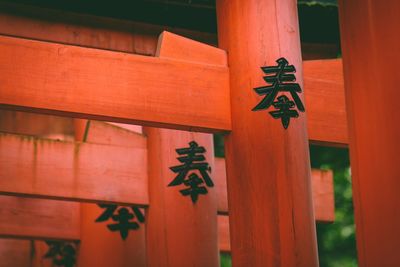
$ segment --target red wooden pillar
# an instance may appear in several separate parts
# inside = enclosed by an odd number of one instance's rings
[[[217,196],[216,179],[214,179],[214,187],[209,187],[207,195],[199,195],[198,201],[194,205],[189,196],[182,196],[179,191],[186,187],[182,185],[170,187],[166,186],[177,176],[168,168],[183,164],[177,160],[178,155],[174,149],[189,147],[189,142],[195,141],[206,149],[205,157],[211,168],[211,177],[215,176],[213,143],[211,134],[206,134],[155,128],[144,128],[148,138],[149,204],[146,216],[146,247],[148,267],[182,267],[199,266],[215,267],[219,266],[218,232],[217,227]],[[163,32],[160,36],[156,53],[158,57],[173,58],[204,64],[210,64],[220,66],[226,66],[226,56],[224,51],[168,32]],[[182,90],[190,90],[190,88],[182,88]]]
[[[205,157],[213,169],[212,135],[173,130],[150,128],[144,128],[148,138],[149,196],[150,204],[146,215],[147,247],[146,247],[148,266],[153,267],[159,266],[172,267],[179,267],[200,266],[215,267],[219,266],[219,261],[217,235],[217,209],[216,188],[208,188],[208,194],[200,196],[194,205],[189,196],[184,196],[179,192],[186,186],[178,186],[168,187],[168,184],[177,176],[168,168],[183,164],[177,160],[178,155],[174,149],[189,147],[189,142],[196,141],[199,146],[205,147],[207,151]]]
[[[89,203],[81,203],[81,235],[79,249],[77,259],[77,266],[84,267],[88,266],[105,267],[113,266],[114,267],[142,267],[146,266],[145,249],[145,225],[140,222],[140,228],[133,231],[129,231],[128,237],[123,241],[118,232],[112,232],[107,228],[107,224],[114,223],[110,220],[106,222],[95,222],[98,217],[105,211],[97,205]],[[144,139],[144,137],[140,137],[134,132],[127,132],[121,128],[105,123],[80,119],[74,119],[75,133],[75,139],[86,142],[94,142],[108,145],[142,147],[144,142],[129,143],[134,140]]]
[[[310,169],[306,120],[306,113],[300,113],[300,117],[291,120],[288,130],[283,128],[280,121],[272,118],[267,111],[251,112],[252,108],[263,98],[255,94],[253,88],[266,85],[260,67],[276,65],[275,61],[283,56],[297,68],[296,78],[302,87],[302,68],[297,11],[296,0],[221,0],[217,2],[218,32],[219,46],[227,50],[230,73],[232,124],[232,132],[226,139],[226,156],[232,253],[233,266],[300,266],[309,267],[318,265],[315,226],[312,202],[312,193],[310,181]],[[305,108],[307,112],[307,102]]]
[[[350,154],[353,183],[353,197],[355,209],[356,235],[359,262],[360,266],[400,266],[400,200],[399,196],[400,180],[400,144],[399,140],[400,134],[400,111],[398,103],[400,98],[400,78],[399,74],[400,50],[400,2],[395,0],[381,1],[372,1],[355,0],[351,1],[339,1],[339,9],[342,45],[347,111],[348,117]]]

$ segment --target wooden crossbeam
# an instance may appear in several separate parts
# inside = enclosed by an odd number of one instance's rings
[[[17,238],[49,239],[66,240],[80,240],[80,208],[79,203],[74,202],[39,199],[0,195],[0,237]]]
[[[198,64],[185,61],[135,55],[21,39],[2,36],[0,42],[0,107],[52,114],[140,124],[156,127],[164,127],[213,132],[230,130],[230,117],[228,68],[209,64]]]
[[[7,134],[0,134],[0,192],[6,194],[79,201],[96,202],[111,202],[144,205],[148,205],[146,149],[141,148],[55,141]]]
[[[308,128],[309,140],[314,143],[326,145],[338,145],[342,146],[348,144],[347,123],[345,104],[344,87],[342,61],[341,59],[331,59],[327,60],[321,60],[303,61],[304,85]]]
[[[0,152],[0,192],[7,194],[22,196],[30,195],[36,197],[91,202],[111,202],[123,204],[148,204],[146,162],[146,139],[143,135],[106,123],[91,121],[87,131],[89,143],[60,142],[51,140],[39,139],[7,134],[0,134],[0,143],[3,148]],[[334,220],[333,177],[330,172],[313,171],[313,192],[316,205],[315,210],[316,220],[330,222]],[[228,210],[225,162],[224,158],[216,158],[213,176],[215,180],[218,199],[218,213],[227,214]],[[77,161],[74,160],[74,153],[78,154]]]
[[[230,130],[229,95],[227,87],[227,69],[219,67],[151,57],[144,57],[107,51],[33,41],[7,37],[0,37],[0,47],[4,52],[0,58],[0,80],[3,85],[0,89],[0,107],[78,117],[93,118],[130,123],[140,123],[150,126],[156,126],[207,131],[221,131]],[[305,90],[308,118],[308,128],[310,141],[327,144],[347,144],[346,118],[344,112],[344,98],[341,60],[304,61]],[[211,81],[209,82],[198,78],[199,73]],[[163,87],[163,94],[159,94],[158,89]],[[116,73],[111,77],[109,73]],[[197,94],[189,93],[193,91]]]

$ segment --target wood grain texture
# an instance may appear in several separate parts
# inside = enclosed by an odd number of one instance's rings
[[[33,239],[80,240],[80,228],[79,224],[80,212],[80,208],[79,203],[63,201],[29,198],[9,196],[0,195],[0,237]]]
[[[220,252],[229,253],[231,252],[230,237],[229,221],[229,217],[224,215],[219,215],[218,218],[218,236],[219,248]]]
[[[87,129],[85,142],[96,144],[101,144],[113,146],[131,147],[132,148],[147,149],[147,142],[146,137],[142,134],[141,134],[136,131],[141,131],[141,126],[129,125],[130,126],[134,126],[134,128],[130,127],[127,129],[120,126],[122,125],[117,125],[105,122],[95,121],[90,121]],[[141,156],[139,154],[134,156]]]
[[[113,79],[120,82],[116,88],[121,88],[120,94],[130,95],[127,86],[140,87],[140,82],[126,77],[122,71],[117,71],[120,75],[110,77],[107,70],[91,78],[91,72],[84,68],[97,69],[92,66],[82,65],[82,69],[74,67],[73,64],[81,65],[81,60],[90,64],[95,61],[95,56],[89,52],[86,58],[76,55],[74,48],[92,52],[97,50],[34,42],[34,44],[41,44],[40,48],[34,45],[39,51],[25,56],[24,47],[10,53],[3,61],[5,69],[2,73],[7,71],[7,66],[15,65],[15,59],[10,59],[16,53],[24,53],[24,60],[17,61],[26,66],[18,72],[12,71],[13,75],[20,75],[25,77],[26,73],[30,73],[29,79],[30,83],[21,78],[19,83],[7,76],[3,82],[15,90],[4,87],[0,88],[0,97],[5,96],[8,100],[0,100],[4,108],[12,108],[63,115],[129,122],[157,124],[163,126],[179,128],[192,127],[199,130],[211,131],[226,130],[230,129],[229,103],[224,84],[220,79],[212,83],[200,85],[199,89],[193,88],[193,84],[199,84],[198,79],[188,86],[192,89],[171,93],[163,92],[166,98],[161,100],[156,87],[153,92],[140,91],[135,95],[131,95],[133,105],[127,103],[128,99],[115,96],[92,98],[102,92],[108,95],[108,90],[101,90],[107,83],[107,77],[111,85]],[[341,84],[341,67],[339,62],[334,60],[326,60],[313,62],[305,62],[305,95],[308,103],[309,123],[308,129],[311,141],[329,145],[347,143],[347,130],[345,126],[343,91]],[[213,64],[224,63],[225,53],[221,50],[212,50],[214,54],[204,52],[198,49],[198,53],[188,52],[194,49],[184,49],[185,41],[170,46],[176,46],[192,57],[191,60],[203,58],[202,63],[209,64],[213,58],[218,59]],[[159,78],[161,74],[152,75],[148,72],[145,81],[149,83],[142,88],[152,87],[151,77]],[[170,70],[174,74],[192,72],[181,66]],[[109,58],[105,59],[99,54],[99,63],[104,59],[102,66],[110,66],[106,61],[114,62]],[[152,114],[149,123],[141,119],[146,116],[146,110]],[[172,87],[187,88],[182,81],[178,84],[172,82]],[[214,129],[203,129],[202,123],[213,124]],[[41,61],[34,64],[26,62],[30,60],[35,61],[36,56],[43,57]],[[27,90],[34,87],[39,91],[31,96]],[[147,94],[155,95],[154,103],[149,103]],[[51,49],[46,45],[57,46],[62,53],[56,53],[55,49]],[[116,62],[124,54],[114,53]],[[115,107],[123,100],[124,110]],[[202,110],[209,118],[205,118],[196,111]],[[143,78],[143,65],[137,75]],[[180,106],[190,113],[183,112],[179,115]],[[158,111],[160,109],[169,108],[168,113]],[[180,103],[172,107],[166,107],[172,105],[175,100]],[[132,115],[137,107],[141,112]],[[190,90],[198,91],[195,95],[190,94]],[[215,86],[215,88],[201,89],[202,87]],[[201,104],[197,107],[192,105],[193,102]],[[72,77],[82,77],[82,79],[72,79]],[[196,43],[197,46],[202,47],[202,43]],[[114,67],[123,67],[115,63]],[[20,40],[24,43],[33,41]],[[143,96],[143,101],[136,97]],[[113,52],[101,51],[107,54]],[[24,105],[19,107],[9,105],[18,105]],[[173,124],[188,124],[183,126]],[[75,89],[69,90],[70,85]],[[172,33],[165,33],[168,37]],[[43,72],[46,68],[50,72]],[[18,80],[18,76],[11,76]],[[196,97],[192,102],[191,97]],[[124,109],[129,109],[126,114]],[[206,122],[201,119],[211,120]],[[210,75],[204,74],[211,79]],[[183,95],[187,93],[190,97]],[[18,39],[11,39],[17,42]],[[127,64],[127,68],[132,64]],[[89,112],[84,114],[79,112]],[[134,68],[132,72],[136,73]],[[52,97],[44,96],[46,94]]]
[[[230,130],[230,109],[228,99],[229,91],[228,68],[219,66],[191,63],[162,58],[147,57],[94,49],[47,43],[0,36],[0,48],[2,52],[0,58],[0,107],[33,111],[61,115],[118,122],[142,124],[152,126],[208,131],[213,132]]]
[[[165,58],[170,58],[176,60],[181,60],[193,62],[200,63],[215,65],[226,66],[227,64],[227,56],[225,51],[187,38],[165,31],[163,31],[159,38],[158,46],[156,54],[160,57]]]
[[[71,143],[4,134],[0,134],[0,143],[0,192],[15,195],[90,202],[109,202],[144,205],[148,204],[146,149],[81,143]]]
[[[306,100],[308,117],[307,117],[309,140],[314,143],[325,145],[348,145],[347,124],[344,93],[344,86],[342,64],[342,59],[332,59],[330,60],[323,60],[303,61],[305,100]]]
[[[31,241],[27,240],[4,239],[0,239],[0,267],[31,267]]]
[[[160,25],[148,24],[140,22],[126,21],[104,17],[100,17],[52,9],[24,5],[8,2],[0,2],[0,34],[31,39],[88,47],[131,53],[154,56],[156,52],[158,36],[165,30],[199,41],[214,45],[218,44],[216,34],[212,33],[198,32],[190,30]]]
[[[112,232],[107,228],[107,224],[115,223],[111,220],[99,223],[94,222],[97,218],[104,210],[93,204],[87,203],[81,203],[81,237],[78,257],[77,262],[77,266],[116,267],[129,267],[133,266],[138,267],[146,267],[145,238],[145,224],[140,223],[140,228],[136,230],[130,231],[128,237],[123,241],[118,232]]]
[[[315,218],[317,222],[329,223],[333,223],[335,220],[335,208],[334,193],[333,172],[330,170],[322,170],[312,169],[312,184],[313,192],[312,190],[313,198],[314,210]]]
[[[0,110],[0,132],[11,133],[15,134],[30,135],[40,137],[58,134],[59,135],[68,136],[73,137],[73,122],[71,118],[60,117],[48,115],[23,112],[12,111],[6,110]]]
[[[143,128],[148,137],[149,187],[149,194],[150,204],[148,209],[147,218],[146,250],[149,267],[163,266],[167,267],[184,266],[206,266],[215,267],[219,266],[218,236],[217,225],[217,191],[215,187],[208,187],[207,195],[201,195],[194,205],[189,196],[185,197],[178,191],[186,187],[182,185],[170,187],[166,186],[174,179],[175,174],[168,168],[182,164],[177,159],[178,155],[174,149],[188,147],[190,141],[195,141],[206,149],[205,157],[212,170],[214,169],[214,162],[213,139],[212,135],[199,133],[153,128]],[[161,58],[172,58],[204,64],[226,65],[226,59],[219,49],[178,36],[163,32],[156,55]],[[185,51],[182,47],[190,48],[195,57]]]
[[[219,266],[217,227],[217,196],[215,187],[209,188],[207,195],[200,195],[195,205],[188,196],[182,196],[180,192],[185,186],[168,187],[167,185],[174,179],[175,175],[168,167],[180,165],[175,149],[187,147],[189,142],[194,140],[200,145],[206,147],[205,157],[213,170],[213,158],[212,139],[211,135],[163,129],[145,128],[145,132],[148,136],[149,188],[149,194],[150,202],[147,215],[147,252],[148,266]]]
[[[284,57],[297,68],[297,81],[302,86],[302,66],[297,11],[297,4],[295,0],[251,0],[247,1],[233,0],[219,0],[217,4],[218,30],[220,47],[227,50],[230,73],[230,81],[232,120],[232,131],[225,140],[230,221],[233,266],[262,266],[307,267],[318,266],[315,226],[312,201],[312,194],[306,116],[303,112],[299,118],[292,120],[288,129],[284,130],[280,121],[272,118],[267,112],[251,112],[252,108],[262,99],[254,93],[254,87],[265,85],[260,67],[275,65],[278,58]]]
[[[79,253],[77,261],[78,266],[115,267],[126,267],[130,266],[145,267],[146,266],[145,224],[138,222],[137,219],[133,219],[139,223],[140,228],[134,231],[130,231],[126,240],[122,240],[118,232],[112,232],[108,230],[107,224],[113,223],[111,219],[105,222],[97,223],[95,221],[105,210],[95,205],[87,203],[81,203],[81,235]],[[77,141],[83,141],[91,143],[105,144],[119,146],[126,146],[131,148],[138,147],[142,148],[147,147],[145,137],[136,133],[114,125],[104,122],[80,120],[75,119],[75,129]],[[143,190],[141,187],[136,190]],[[85,132],[87,134],[79,134]],[[86,140],[83,140],[84,135]]]
[[[328,170],[322,170],[312,169],[311,175],[312,183],[312,188],[315,218],[316,222],[334,222],[335,216],[335,207],[333,186],[334,188],[333,179],[333,172]],[[228,215],[228,201],[227,192],[226,169],[225,159],[221,158],[215,158],[214,179],[217,191],[218,201],[218,214]]]
[[[400,22],[400,2],[395,0],[383,1],[339,1],[339,12],[341,32],[346,100],[349,130],[350,159],[351,165],[358,257],[360,267],[379,266],[400,266],[400,254],[397,250],[400,246],[400,200],[399,196],[400,180],[400,144],[399,140],[400,132],[398,100],[400,96],[398,66],[400,59],[400,35],[398,34]]]

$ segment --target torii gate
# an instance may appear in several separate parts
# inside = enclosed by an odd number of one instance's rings
[[[160,51],[166,46],[166,53],[153,58],[4,36],[0,36],[0,102],[2,108],[109,121],[141,124],[147,126],[206,132],[228,132],[226,155],[233,263],[237,266],[318,266],[317,258],[307,139],[328,143],[346,143],[346,125],[343,114],[338,114],[335,106],[324,106],[316,101],[306,100],[308,135],[304,114],[292,122],[290,128],[285,131],[276,121],[267,119],[262,114],[249,112],[257,99],[251,89],[262,83],[259,67],[284,56],[292,62],[301,75],[301,61],[296,8],[296,1],[217,1],[217,6],[220,47],[228,52],[227,60],[224,51],[179,38],[172,38],[173,45],[160,43]],[[394,63],[382,61],[378,55],[392,51],[395,61],[400,57],[396,49],[385,49],[385,45],[399,44],[397,37],[383,34],[390,29],[381,25],[396,25],[399,19],[392,11],[399,7],[396,2],[359,4],[341,2],[344,60],[349,116],[350,144],[354,177],[357,232],[360,263],[366,266],[399,264],[399,256],[390,249],[399,244],[396,236],[399,217],[391,213],[399,208],[395,190],[397,184],[396,175],[396,140],[400,129],[379,119],[388,111],[396,117],[395,98],[399,93],[392,89],[390,97],[376,92],[374,76],[380,78],[382,89],[394,88],[394,78],[381,69],[361,65],[368,52],[359,46],[371,46],[373,54],[371,61],[381,65]],[[60,187],[49,196],[49,192],[40,192],[42,187],[25,188],[23,183],[4,183],[0,191],[13,194],[82,200],[94,200],[96,192],[75,191]],[[127,200],[121,200],[121,194],[105,196],[98,193],[98,201],[147,205],[148,201],[142,191],[127,191]],[[372,165],[366,150],[370,146],[380,155]],[[372,101],[381,108],[367,113],[365,109]],[[379,131],[369,131],[366,127],[370,122],[381,126]],[[383,172],[386,183],[382,184],[372,179]],[[320,92],[305,89],[310,100]],[[185,48],[189,47],[200,53],[187,55]],[[368,25],[368,32],[359,31],[360,25]],[[97,151],[110,156],[106,148]],[[383,39],[373,39],[374,33],[379,34]],[[100,156],[89,150],[87,156]],[[365,17],[359,10],[369,10]],[[133,186],[134,179],[125,186]],[[359,21],[352,20],[355,13]],[[365,94],[360,98],[357,90]],[[11,35],[19,36],[18,30]],[[374,243],[380,239],[379,246]]]

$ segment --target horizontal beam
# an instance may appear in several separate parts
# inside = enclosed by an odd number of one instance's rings
[[[0,37],[0,48],[6,49],[0,58],[0,80],[3,85],[0,89],[0,107],[4,108],[78,117],[91,118],[129,123],[139,123],[151,126],[160,126],[173,128],[212,131],[230,130],[230,120],[227,83],[225,79],[228,70],[224,67],[210,66],[187,62],[179,62],[164,58],[144,57],[113,52],[4,37]],[[330,145],[341,145],[348,144],[341,59],[335,60],[304,61],[304,84],[307,109],[309,138],[312,142]],[[207,90],[202,90],[204,82],[200,85],[195,73],[206,67],[206,73],[213,73],[225,82],[221,83],[216,80]],[[185,73],[186,80],[174,83],[178,73]],[[211,68],[216,68],[224,74],[218,76]],[[111,67],[98,70],[97,65]],[[158,90],[163,87],[163,93],[160,97]],[[109,70],[117,74],[113,76],[108,75]],[[36,60],[39,55],[43,56],[40,61]],[[113,90],[107,90],[112,83]],[[205,106],[201,101],[207,99]],[[27,72],[29,79],[24,78]],[[119,60],[126,64],[118,64]],[[43,72],[46,68],[51,71]],[[31,96],[32,90],[36,93]],[[191,91],[198,92],[192,95]],[[16,56],[19,60],[15,61]]]
[[[0,195],[0,237],[14,238],[37,239],[78,240],[80,239],[80,204],[73,202],[17,197]]]
[[[51,140],[30,138],[17,135],[0,134],[0,143],[3,148],[0,152],[0,191],[4,194],[89,202],[108,202],[147,205],[148,201],[147,188],[146,139],[143,135],[106,123],[92,121],[87,130],[88,143],[59,142]],[[328,171],[313,170],[312,174],[316,221],[330,222],[334,220],[333,174]],[[225,160],[221,158],[215,158],[215,167],[213,172],[218,198],[218,213],[223,214],[228,214],[227,188],[226,181]],[[111,183],[113,190],[109,190]]]
[[[147,160],[146,149],[139,148],[82,143],[64,142],[6,134],[0,134],[0,193],[5,194],[23,196],[32,196],[44,198],[90,202],[147,205],[148,201],[147,182]]]
[[[321,60],[303,61],[304,85],[305,96],[308,127],[309,140],[314,143],[326,145],[337,145],[342,146],[348,144],[347,123],[345,104],[344,85],[342,63],[342,59],[333,59],[331,60]]]
[[[162,127],[210,132],[229,131],[231,127],[230,116],[228,67],[219,65],[199,64],[185,61],[143,56],[86,48],[0,36],[0,101],[0,108],[20,110],[75,117],[145,125],[153,127]]]

